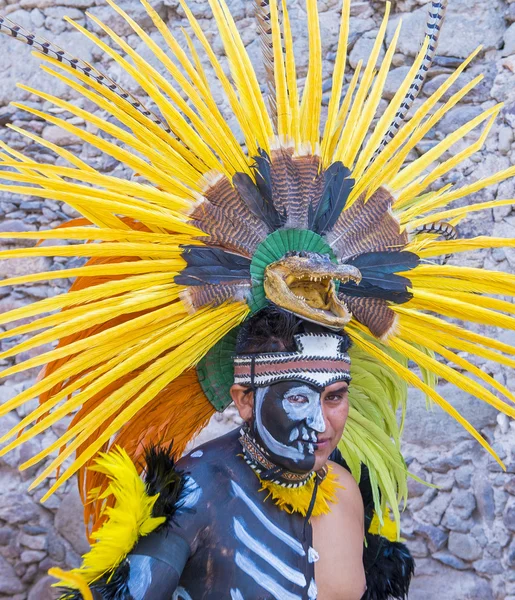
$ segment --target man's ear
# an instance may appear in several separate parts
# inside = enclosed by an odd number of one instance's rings
[[[254,394],[248,388],[238,384],[233,384],[230,390],[231,396],[238,410],[240,416],[244,421],[248,422],[252,419],[254,399]]]

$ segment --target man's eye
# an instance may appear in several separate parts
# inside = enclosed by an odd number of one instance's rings
[[[287,397],[287,400],[292,403],[299,403],[299,404],[303,403],[307,403],[308,401],[307,397],[302,395],[293,395]]]
[[[345,396],[344,394],[333,394],[335,395],[330,395],[326,396],[326,400],[332,402],[339,402],[343,400],[344,400]]]

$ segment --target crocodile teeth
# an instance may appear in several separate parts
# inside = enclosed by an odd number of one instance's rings
[[[297,448],[299,452],[303,454],[304,452],[304,448],[302,442],[299,441],[297,445]]]
[[[314,454],[314,446],[311,442],[309,445],[308,443],[308,451],[310,454]]]
[[[311,433],[311,438],[313,442],[317,442],[317,436],[315,432],[313,430]]]
[[[303,426],[302,433],[302,439],[306,441],[308,441],[310,439],[309,436],[307,429],[304,427]]]

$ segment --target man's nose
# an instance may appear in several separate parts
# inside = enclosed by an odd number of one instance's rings
[[[326,430],[326,426],[320,402],[319,404],[318,402],[312,413],[306,418],[307,425],[317,432],[322,433]]]

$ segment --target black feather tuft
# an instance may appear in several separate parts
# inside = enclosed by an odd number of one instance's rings
[[[344,209],[349,195],[354,185],[355,181],[349,177],[351,171],[339,161],[334,163],[325,171],[324,176],[325,181],[321,197],[316,207],[312,203],[309,208],[308,217],[308,228],[321,235],[333,227],[341,213]]]
[[[250,279],[250,260],[239,255],[227,252],[219,248],[192,246],[184,246],[182,256],[188,265],[174,278],[174,282],[180,285],[192,285],[217,284],[231,282],[239,280]]]
[[[156,446],[150,446],[145,453],[145,461],[146,465],[145,482],[147,487],[147,491],[150,496],[160,494],[154,506],[152,513],[153,517],[166,517],[166,522],[160,526],[161,528],[171,523],[177,509],[181,507],[180,497],[184,487],[184,482],[183,473],[175,468],[175,461],[172,454],[172,443],[168,447]]]
[[[364,549],[364,561],[367,589],[361,600],[405,600],[408,596],[409,588],[415,567],[414,561],[408,549],[404,544],[397,542],[391,542],[382,536],[374,535],[367,535],[367,545]]]
[[[129,561],[124,560],[109,578],[105,576],[89,586],[94,598],[100,598],[103,600],[128,600],[132,598],[128,585],[130,568]],[[61,588],[64,594],[60,596],[59,600],[83,600],[83,596],[79,591],[66,588]]]
[[[258,176],[259,171],[256,171],[256,185],[249,175],[244,173],[236,173],[233,177],[232,182],[248,209],[266,225],[270,231],[275,231],[284,225],[286,221],[286,215],[282,215],[274,205],[271,194],[270,179],[266,180],[263,176]],[[261,185],[257,184],[260,180]]]
[[[340,285],[338,293],[357,297],[380,298],[400,304],[407,302],[412,298],[412,294],[406,289],[412,284],[408,278],[395,274],[399,272],[409,271],[419,264],[419,258],[416,254],[405,251],[395,251],[393,252],[371,252],[362,254],[345,262],[359,269],[362,275],[362,281],[358,285],[352,282]]]

